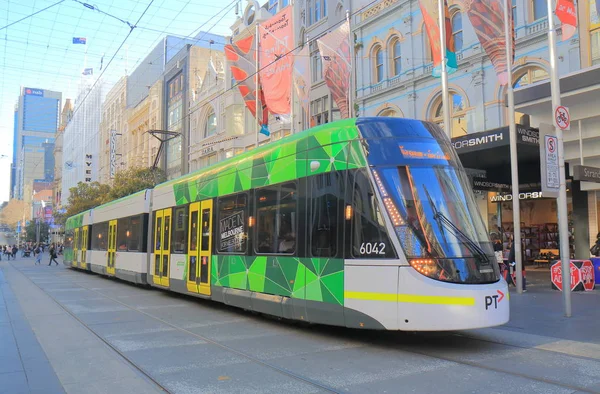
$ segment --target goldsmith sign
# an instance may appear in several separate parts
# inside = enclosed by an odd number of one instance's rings
[[[584,181],[600,183],[600,168],[580,165],[574,165],[573,168],[573,179],[579,181]]]

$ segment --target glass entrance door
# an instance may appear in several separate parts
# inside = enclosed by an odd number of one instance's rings
[[[161,210],[155,212],[154,253],[154,268],[153,283],[166,287],[169,287],[170,262],[170,245],[172,208]]]
[[[89,226],[84,226],[81,232],[81,243],[80,241],[81,249],[81,258],[79,263],[81,268],[86,269],[87,269],[87,254],[88,236]]]

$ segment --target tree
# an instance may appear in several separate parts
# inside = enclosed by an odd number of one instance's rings
[[[69,217],[105,203],[111,200],[109,196],[110,186],[98,182],[86,183],[79,182],[76,187],[73,187],[69,189],[70,194],[68,199],[68,203],[64,215],[55,215],[55,219],[64,220]]]
[[[115,200],[143,190],[152,188],[156,185],[166,180],[166,176],[162,170],[157,168],[141,168],[137,167],[120,171],[116,173],[109,195],[110,200]]]
[[[25,241],[30,242],[36,242],[36,220],[31,220],[29,224],[25,228],[26,233],[26,237]],[[42,220],[40,221],[39,227],[40,235],[39,242],[46,242],[48,238],[49,224]]]

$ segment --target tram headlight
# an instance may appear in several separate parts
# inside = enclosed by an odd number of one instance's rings
[[[439,268],[436,261],[432,259],[422,258],[420,259],[411,259],[409,262],[412,267],[420,273],[431,278],[438,279],[439,273]]]

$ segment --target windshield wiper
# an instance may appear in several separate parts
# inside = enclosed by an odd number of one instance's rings
[[[469,249],[479,257],[483,261],[489,261],[488,257],[484,250],[476,243],[465,233],[460,229],[446,216],[442,212],[438,210],[433,201],[425,185],[423,185],[424,190],[428,198],[431,207],[434,213],[434,219],[440,224],[445,225],[450,229],[451,229],[455,236],[462,239]]]

